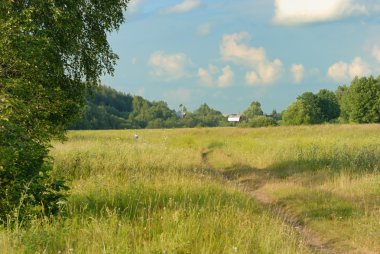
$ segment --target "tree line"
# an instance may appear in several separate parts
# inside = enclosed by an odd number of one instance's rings
[[[186,106],[182,105],[176,110],[170,109],[165,101],[149,101],[140,96],[134,96],[117,91],[109,87],[103,86],[99,86],[92,94],[88,94],[86,98],[87,102],[82,116],[77,122],[70,126],[70,129],[131,129],[154,128],[208,127],[225,126],[228,124],[226,117],[220,111],[213,109],[206,104],[203,104],[193,112],[188,111]]]
[[[86,106],[83,113],[83,117],[69,128],[74,129],[130,129],[153,128],[211,127],[224,126],[257,127],[284,125],[318,124],[325,123],[380,123],[380,75],[377,79],[370,77],[355,78],[349,86],[340,86],[334,91],[323,89],[316,93],[306,92],[301,95],[280,114],[275,109],[269,114],[264,113],[259,102],[253,101],[242,114],[242,121],[236,124],[227,122],[227,116],[205,103],[191,113],[182,103],[177,110],[170,109],[165,101],[149,101],[140,96],[134,96],[117,91],[109,87],[101,86],[91,94],[86,95]]]
[[[311,124],[330,123],[380,123],[380,76],[377,78],[371,77],[354,78],[349,86],[339,86],[335,92],[324,89],[315,94],[308,92],[304,93],[284,111],[282,116],[284,124],[289,125]]]

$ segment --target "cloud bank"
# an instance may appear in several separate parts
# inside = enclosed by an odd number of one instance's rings
[[[275,16],[273,20],[275,23],[283,25],[292,25],[331,21],[357,15],[365,15],[369,14],[369,7],[364,4],[355,3],[353,0],[275,0]]]
[[[245,76],[245,80],[247,85],[265,85],[273,83],[279,79],[283,71],[283,66],[282,62],[278,59],[270,60],[267,58],[265,49],[261,47],[260,48],[250,47],[243,42],[250,37],[248,33],[244,32],[233,34],[227,34],[223,36],[222,42],[220,46],[220,52],[223,60],[232,62],[236,64],[245,66],[251,70],[247,72]]]
[[[150,57],[148,63],[152,68],[150,75],[158,78],[162,78],[167,81],[176,80],[188,76],[187,72],[187,68],[191,65],[191,61],[184,53],[168,54],[162,51],[155,51]]]
[[[200,80],[201,84],[210,87],[214,87],[223,88],[230,87],[233,83],[234,78],[234,74],[230,66],[228,65],[224,67],[221,71],[215,66],[210,64],[207,69],[201,68],[198,69],[198,76]]]
[[[357,76],[360,77],[367,76],[371,74],[371,69],[368,63],[364,62],[360,57],[355,57],[351,63],[347,63],[342,61],[336,63],[329,67],[327,74],[327,75],[335,81],[340,82],[346,82],[351,80]]]

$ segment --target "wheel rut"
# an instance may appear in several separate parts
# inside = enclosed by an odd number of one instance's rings
[[[332,245],[338,241],[332,240],[327,240],[323,239],[305,225],[303,221],[297,217],[297,215],[289,209],[286,205],[278,204],[260,189],[270,180],[269,172],[262,169],[229,169],[227,170],[223,169],[217,170],[212,167],[209,162],[208,157],[212,152],[212,149],[206,149],[201,152],[202,163],[209,169],[208,171],[213,172],[213,175],[217,175],[229,182],[237,186],[241,191],[246,193],[252,197],[256,201],[263,205],[270,214],[279,219],[292,228],[302,239],[313,253],[325,253],[327,254],[350,253],[345,250],[338,250]],[[246,176],[241,179],[241,173]]]
[[[312,252],[317,253],[335,254],[336,253],[341,253],[330,246],[334,242],[327,242],[316,235],[313,231],[306,227],[302,220],[301,220],[291,211],[285,206],[276,204],[269,196],[259,190],[248,190],[242,187],[242,190],[250,195],[254,199],[263,205],[272,215],[281,220],[293,229],[302,239],[311,250]]]

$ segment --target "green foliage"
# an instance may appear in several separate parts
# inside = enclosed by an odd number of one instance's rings
[[[261,116],[256,116],[250,119],[247,124],[248,124],[249,127],[261,127],[276,126],[278,125],[276,120],[273,118],[269,116],[265,116],[263,115]]]
[[[326,89],[321,89],[316,95],[318,98],[318,102],[321,113],[321,120],[324,122],[328,122],[339,117],[340,113],[340,108],[337,96],[333,92]]]
[[[133,122],[128,119],[129,115],[132,110],[132,103],[133,97],[117,91],[111,88],[104,86],[99,86],[99,87],[86,96],[86,106],[84,110],[83,115],[78,121],[70,126],[70,129],[115,129],[136,128]]]
[[[376,79],[372,77],[355,78],[348,89],[343,95],[341,101],[341,105],[343,113],[342,116],[347,120],[351,122],[360,123],[380,123],[380,76]]]
[[[337,91],[336,89],[335,94],[338,100],[339,104],[341,103],[343,95],[348,91],[348,87],[345,85],[341,86],[338,86]]]
[[[243,113],[244,116],[249,119],[254,118],[252,117],[263,115],[263,112],[261,108],[261,104],[259,102],[255,101],[253,101],[250,105]]]
[[[316,95],[310,92],[306,92],[297,98],[296,102],[293,103],[284,111],[283,116],[284,123],[288,125],[315,124],[332,121],[338,118],[340,114],[340,108],[337,96],[332,92],[325,89],[321,89]]]
[[[84,113],[81,119],[71,126],[70,129],[129,129],[152,128],[177,127],[175,110],[170,110],[168,106],[164,101],[151,102],[140,96],[133,96],[119,92],[109,87],[103,86],[99,86],[93,93],[87,96],[87,105]]]
[[[0,200],[0,224],[17,221],[27,221],[37,215],[43,215],[54,214],[59,211],[59,201],[65,200],[65,195],[60,191],[67,190],[65,182],[59,179],[50,178],[51,162],[48,156],[48,149],[46,145],[35,140],[23,129],[9,122],[3,122],[1,126],[0,137]]]
[[[226,122],[226,119],[221,112],[211,108],[205,103],[200,106],[197,110],[195,110],[193,114],[188,116],[188,117],[194,121],[196,126],[205,127],[214,127],[219,126],[224,122]]]
[[[176,112],[168,107],[167,103],[163,101],[149,101],[140,96],[133,96],[124,94],[108,87],[100,86],[99,89],[95,90],[93,95],[89,95],[87,99],[87,106],[83,116],[79,121],[70,127],[72,129],[138,129],[149,128],[153,129],[158,128],[197,127],[214,127],[228,124],[225,117],[218,111],[211,108],[206,104],[201,105],[198,109],[193,112],[188,112],[184,105],[180,105],[180,113],[183,117],[177,117]]]
[[[335,92],[336,97],[337,97],[340,109],[340,114],[338,120],[339,123],[347,123],[349,118],[347,114],[348,113],[344,111],[342,106],[343,102],[343,95],[348,91],[348,87],[345,85],[341,86],[338,86],[337,90]]]
[[[0,6],[0,146],[0,187],[1,191],[0,200],[1,206],[0,217],[3,223],[10,216],[10,212],[18,210],[17,220],[43,212],[47,214],[56,212],[56,204],[63,196],[58,192],[65,187],[62,181],[52,179],[49,175],[50,168],[47,156],[51,139],[56,137],[63,138],[66,126],[77,118],[84,103],[85,88],[91,88],[96,86],[101,75],[107,73],[111,74],[117,57],[111,50],[107,41],[107,33],[117,29],[124,19],[123,12],[129,0],[101,1],[47,1],[43,0],[29,1],[20,1],[2,0]]]
[[[282,120],[282,114],[277,112],[275,109],[274,109],[271,114],[270,116],[277,121]]]
[[[306,92],[297,98],[296,102],[293,103],[284,111],[283,116],[284,123],[288,125],[314,124],[320,123],[322,122],[321,115],[321,110],[319,106],[319,100],[317,96],[310,92]]]

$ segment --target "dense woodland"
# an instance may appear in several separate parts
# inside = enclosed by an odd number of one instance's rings
[[[201,105],[198,109],[193,112],[187,111],[186,107],[181,104],[177,111],[169,108],[166,102],[162,101],[149,101],[140,96],[134,96],[122,93],[108,87],[100,86],[97,90],[92,93],[87,95],[87,104],[82,118],[70,128],[75,129],[122,129],[161,128],[197,127],[195,126],[206,127],[226,126],[227,120],[220,111],[215,110],[211,108],[206,104]]]
[[[283,125],[317,124],[326,123],[380,123],[380,76],[376,79],[372,77],[355,78],[349,86],[339,86],[335,92],[323,88],[318,93],[306,92],[301,95],[282,112],[278,114],[275,109],[269,114],[264,113],[259,102],[253,101],[243,113],[243,120],[237,126],[248,127],[257,127]],[[220,111],[210,108],[207,104],[203,104],[193,112],[188,111],[184,105],[180,105],[177,110],[170,109],[165,101],[149,101],[140,96],[135,96],[119,92],[109,87],[101,86],[87,97],[87,104],[83,113],[83,117],[70,128],[73,129],[130,129],[153,128],[207,127],[226,126],[234,126],[233,122],[228,124],[227,118]]]

